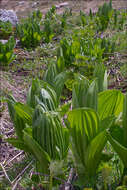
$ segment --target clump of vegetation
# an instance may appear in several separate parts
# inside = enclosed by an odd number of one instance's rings
[[[8,66],[9,64],[10,63],[15,59],[16,55],[14,53],[14,48],[16,43],[15,42],[14,37],[10,37],[8,41],[4,44],[1,42],[0,43],[0,66]]]
[[[36,11],[38,12],[33,12],[33,14],[28,18],[24,20],[23,20],[21,24],[18,24],[17,29],[17,35],[20,40],[22,47],[28,48],[28,49],[37,47],[40,43],[40,42],[42,39],[42,32],[40,26],[42,15],[40,11]]]
[[[0,21],[0,39],[8,39],[11,34],[12,36],[13,29],[12,24],[8,21],[6,22]]]
[[[111,2],[107,3],[106,2],[102,5],[104,6],[99,7],[97,14],[98,15],[99,23],[98,22],[99,26],[99,30],[102,31],[106,30],[107,28],[113,13],[112,2],[112,0],[109,1]]]

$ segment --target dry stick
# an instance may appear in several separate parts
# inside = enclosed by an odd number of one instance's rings
[[[12,184],[16,182],[16,181],[20,181],[19,180],[18,178],[22,178],[21,177],[30,166],[33,162],[32,160],[21,172],[22,173],[19,173],[17,177],[12,181]]]
[[[10,133],[14,132],[14,129],[10,129],[12,130],[5,132],[5,135],[9,135]]]
[[[70,190],[70,186],[73,186],[71,185],[74,174],[74,168],[71,168],[67,182],[65,185],[65,190]],[[66,187],[66,185],[67,185],[67,186]]]
[[[0,164],[5,176],[11,185],[12,185],[12,183],[8,176],[6,171],[1,162]]]
[[[25,172],[29,168],[33,161],[31,161],[13,181],[12,183],[14,183],[15,182],[14,186],[12,187],[12,190],[16,190],[19,181],[22,179],[22,176]],[[18,177],[19,177],[19,178]],[[18,179],[17,179],[18,178]],[[17,181],[16,180],[17,180]],[[15,181],[16,181],[16,182]]]
[[[45,174],[38,172],[32,172],[31,175],[33,174],[37,175],[41,175],[45,177],[50,177],[50,175],[49,174]],[[65,182],[66,181],[62,179],[57,177],[52,177],[55,179],[63,182],[64,184]]]
[[[15,190],[17,187],[18,183],[21,178],[21,176],[16,182],[12,188],[12,190]]]
[[[5,167],[11,162],[24,152],[25,151],[22,151],[20,152],[11,159],[5,164]]]

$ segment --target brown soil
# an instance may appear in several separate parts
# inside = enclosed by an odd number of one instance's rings
[[[23,77],[14,75],[15,74],[9,74],[6,72],[0,71],[0,89],[4,94],[8,94],[8,93],[13,95],[17,101],[24,102],[25,102],[26,96],[26,86],[27,86],[25,82],[24,81]],[[11,121],[9,116],[7,107],[6,103],[2,103],[1,101],[1,106],[3,109],[0,116],[0,134],[4,136],[5,139],[14,135],[14,130],[13,125]],[[5,163],[15,155],[20,152],[17,150],[13,147],[9,145],[3,139],[2,142],[0,146],[0,163]]]
[[[67,7],[71,8],[76,11],[80,10],[81,9],[87,12],[91,8],[92,10],[96,10],[98,6],[104,3],[104,1],[108,2],[105,0],[69,0],[37,0],[39,1],[29,0],[22,1],[16,0],[2,0],[0,6],[0,8],[5,9],[10,9],[14,10],[19,18],[25,17],[26,16],[31,12],[36,9],[40,9],[44,15],[50,7],[51,8],[52,5],[58,5],[64,2],[68,3]],[[127,7],[127,0],[113,0],[113,7],[118,8],[123,8]],[[59,13],[61,13],[65,7],[63,6],[56,11]]]

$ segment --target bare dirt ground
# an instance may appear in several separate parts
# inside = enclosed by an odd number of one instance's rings
[[[81,9],[85,11],[86,12],[88,12],[90,8],[94,11],[96,11],[98,6],[104,3],[104,1],[102,0],[83,1],[78,0],[66,1],[58,0],[60,1],[48,0],[37,0],[39,1],[29,0],[22,1],[16,0],[0,0],[0,9],[11,9],[15,11],[19,19],[24,17],[34,10],[39,9],[40,9],[43,14],[45,14],[49,8],[51,8],[53,4],[58,6],[57,13],[62,13],[65,7],[70,8],[71,8],[75,11],[79,11]],[[28,87],[28,83],[24,81],[23,76],[13,75],[11,72],[8,76],[8,73],[1,71],[0,72],[0,90],[2,91],[11,92],[16,99],[22,102],[24,102],[26,97],[26,90]],[[12,165],[11,159],[12,159],[17,155],[19,154],[19,150],[17,150],[4,141],[0,144],[0,163],[4,166],[10,165],[10,162]],[[10,120],[6,104],[5,105],[4,110],[0,116],[0,134],[4,135],[5,138],[9,137],[14,135],[14,131],[13,126]],[[113,7],[116,8],[127,8],[127,0],[117,0],[113,1]],[[59,7],[59,5],[64,2],[67,5]],[[12,161],[18,161],[21,156],[21,155],[15,158],[17,159]]]
[[[76,11],[83,10],[87,12],[88,12],[90,8],[94,11],[95,10],[96,10],[98,6],[104,3],[104,1],[108,1],[106,0],[67,0],[69,1],[65,0],[37,0],[39,1],[29,0],[22,1],[16,0],[2,0],[0,4],[0,8],[5,9],[13,9],[16,13],[19,18],[25,17],[26,16],[31,12],[36,9],[40,9],[43,14],[45,14],[49,8],[51,8],[52,5],[57,5],[58,7],[61,3],[65,3],[67,5],[59,7],[57,11],[59,13],[61,13],[65,7],[71,8]],[[118,8],[122,8],[127,7],[127,0],[114,0],[113,3],[113,7]]]
[[[0,90],[5,94],[13,94],[13,95],[17,101],[24,102],[25,102],[26,96],[26,91],[27,85],[24,81],[24,79],[20,76],[18,76],[10,74],[10,75],[6,72],[0,71]],[[8,112],[7,106],[5,103],[1,103],[1,105],[0,106],[3,107],[3,110],[0,114],[0,134],[4,136],[5,139],[14,135],[14,130],[13,125],[10,119]],[[18,153],[20,152],[14,148],[4,141],[3,140],[0,146],[0,162],[5,163],[9,161],[12,157]]]

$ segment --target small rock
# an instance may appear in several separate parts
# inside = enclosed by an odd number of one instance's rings
[[[7,40],[0,40],[0,42],[3,44],[5,44],[9,41]]]
[[[8,21],[12,23],[13,27],[14,26],[18,23],[18,19],[16,13],[12,10],[0,9],[0,20],[4,22]]]
[[[7,40],[2,39],[1,38],[0,43],[5,44],[9,41]],[[16,42],[15,46],[16,48],[16,44],[17,46],[20,42],[21,41],[16,39]]]
[[[19,5],[23,5],[25,2],[26,1],[22,1],[18,2]]]
[[[61,3],[58,5],[56,5],[56,9],[57,9],[68,6],[68,2],[63,2],[65,3]]]
[[[36,7],[39,3],[40,2],[35,2],[32,4],[32,8]]]

